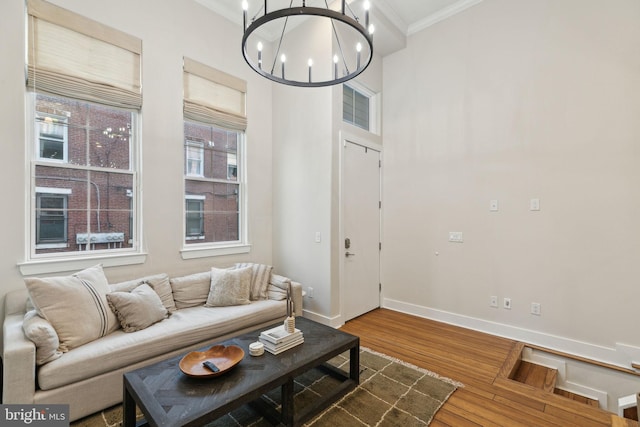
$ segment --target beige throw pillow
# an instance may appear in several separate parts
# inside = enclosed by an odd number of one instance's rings
[[[253,301],[267,298],[267,288],[270,280],[273,267],[269,265],[250,263],[236,263],[234,268],[239,268],[252,267],[252,272],[250,294],[250,299]]]
[[[59,344],[59,338],[53,326],[45,319],[38,315],[36,310],[34,309],[27,312],[24,317],[23,324],[23,329],[25,336],[35,344],[36,348],[36,364],[39,366],[61,357],[63,353],[58,350]]]
[[[210,289],[205,306],[209,307],[230,306],[235,305],[250,304],[250,291],[252,268],[248,267],[233,270],[212,268]]]
[[[106,335],[119,328],[119,324],[114,314],[108,306],[106,295],[109,290],[109,286],[101,265],[97,265],[70,276],[43,278],[26,278],[25,283],[31,299],[39,314],[44,318],[49,321],[57,333],[60,341],[59,349],[64,352]]]
[[[176,307],[179,309],[204,305],[207,299],[211,285],[211,273],[208,271],[175,278],[171,278],[170,282]]]
[[[149,326],[168,317],[168,311],[157,293],[147,284],[142,284],[134,289],[130,292],[113,292],[106,295],[106,297],[112,310],[116,313],[118,319],[122,327],[125,332],[133,332],[144,329]]]

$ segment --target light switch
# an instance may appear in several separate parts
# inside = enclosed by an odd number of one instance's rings
[[[321,232],[316,232],[315,235],[315,241],[316,243],[320,243],[321,241]]]
[[[463,233],[461,232],[449,232],[449,240],[450,242],[461,243],[463,242]]]
[[[530,200],[530,211],[539,211],[540,209],[540,200],[536,198],[534,198]]]

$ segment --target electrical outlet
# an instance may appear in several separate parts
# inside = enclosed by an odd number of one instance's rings
[[[308,287],[307,290],[307,296],[309,299],[313,299],[314,297],[314,289],[312,287]]]
[[[503,308],[505,309],[509,309],[509,311],[512,307],[512,303],[510,298],[504,298],[503,301]]]
[[[540,303],[532,302],[531,305],[531,314],[539,316],[541,315],[541,305]]]
[[[490,306],[493,307],[497,308],[498,306],[498,297],[496,296],[491,296],[490,299]]]

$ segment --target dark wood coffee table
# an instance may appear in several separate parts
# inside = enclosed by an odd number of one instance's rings
[[[212,421],[245,404],[250,404],[271,422],[288,426],[300,426],[357,386],[359,382],[359,338],[332,328],[304,318],[296,318],[296,327],[304,333],[304,343],[275,356],[267,352],[263,356],[253,357],[249,355],[249,344],[258,340],[259,333],[267,328],[260,329],[217,344],[236,345],[245,350],[245,357],[237,366],[221,376],[204,379],[187,377],[180,370],[178,365],[182,355],[145,367],[124,374],[123,427],[132,427],[136,425],[136,405],[140,408],[150,426],[200,426]],[[330,393],[318,399],[312,406],[296,411],[294,403],[294,378],[314,368],[321,368],[342,381]],[[348,373],[329,365],[327,361],[349,349],[350,360]],[[262,396],[280,386],[282,404],[279,412]]]

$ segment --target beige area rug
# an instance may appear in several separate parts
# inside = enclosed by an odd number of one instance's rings
[[[452,393],[462,384],[382,354],[363,348],[360,355],[360,385],[354,390],[305,425],[314,427],[391,426],[400,426],[407,427],[428,425],[435,414]],[[296,393],[295,402],[296,408],[304,407],[322,394],[336,385],[336,380],[319,370],[313,370],[295,380]],[[246,405],[207,425],[209,427],[264,427],[272,425]],[[116,427],[121,425],[122,409],[119,405],[72,423],[72,427]],[[348,371],[348,352],[331,360],[330,363]],[[276,406],[279,402],[279,388],[268,395]]]

